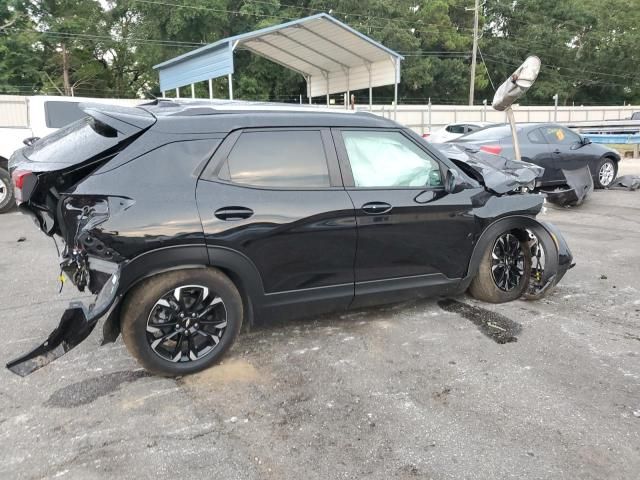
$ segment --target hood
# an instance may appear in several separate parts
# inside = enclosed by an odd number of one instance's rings
[[[482,151],[477,146],[466,144],[447,143],[433,145],[463,170],[484,185],[486,189],[498,194],[505,194],[524,187],[531,189],[535,187],[536,178],[541,177],[544,172],[544,168],[537,165],[526,162],[514,160]]]

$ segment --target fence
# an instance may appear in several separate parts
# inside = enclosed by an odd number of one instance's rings
[[[374,105],[371,111],[376,114],[393,119],[421,134],[428,133],[435,129],[450,123],[465,122],[490,122],[501,123],[506,121],[505,113],[493,110],[490,105],[470,106],[432,105],[411,106],[399,105],[399,107]],[[622,120],[630,118],[633,112],[640,111],[640,107],[626,106],[582,106],[570,107],[526,106],[514,105],[513,109],[517,122],[550,122],[569,123],[576,122]],[[358,110],[368,111],[369,107],[358,107]]]
[[[492,109],[490,105],[467,106],[443,105],[400,105],[396,108],[390,105],[374,105],[371,112],[395,120],[422,134],[430,132],[437,128],[450,123],[479,121],[494,122],[505,122],[505,114]],[[640,111],[640,107],[624,106],[579,106],[575,107],[533,106],[527,107],[515,105],[514,111],[517,122],[556,122],[565,123],[595,121],[624,120],[630,118],[634,111]],[[20,96],[0,95],[0,127],[25,127],[29,125],[27,102],[28,97]],[[122,105],[131,105],[144,100],[101,99],[91,101],[110,102]],[[369,106],[357,106],[358,110],[369,111]]]

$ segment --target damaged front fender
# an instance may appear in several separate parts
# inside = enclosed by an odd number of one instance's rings
[[[6,367],[14,373],[24,377],[45,366],[65,354],[83,341],[91,334],[97,323],[109,310],[116,301],[120,279],[120,268],[117,269],[103,286],[96,298],[96,302],[88,307],[81,302],[72,302],[62,316],[58,327],[51,333],[46,341],[28,353],[8,363]]]

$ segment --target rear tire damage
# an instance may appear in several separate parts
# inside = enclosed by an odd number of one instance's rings
[[[241,329],[244,314],[242,299],[236,287],[228,277],[218,270],[208,268],[175,271],[157,275],[138,284],[127,296],[122,307],[121,320],[123,340],[131,355],[147,370],[155,374],[166,376],[176,376],[194,373],[205,369],[218,362],[235,341]],[[206,294],[202,291],[202,299],[215,295],[217,305],[222,304],[224,309],[224,325],[210,320],[211,325],[202,333],[202,325],[186,323],[180,318],[182,313],[195,313],[192,322],[206,323],[202,311],[193,303],[184,302],[179,298],[175,298],[176,302],[167,301],[167,294],[173,292],[196,287],[201,289],[205,286]],[[216,337],[213,346],[208,353],[199,356],[197,348],[192,348],[192,342],[201,341],[205,334]],[[167,314],[153,320],[160,323],[150,323],[159,305],[166,305]],[[161,345],[166,341],[168,345]]]

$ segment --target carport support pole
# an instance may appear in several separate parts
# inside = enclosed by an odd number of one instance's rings
[[[209,97],[212,101],[213,97],[213,90],[212,79],[209,79],[208,82],[209,93]]]
[[[371,73],[372,66],[370,63],[368,68],[369,80],[369,111],[372,111],[372,71]]]
[[[191,95],[192,99],[195,99],[195,86],[192,82],[191,87]]]
[[[330,86],[329,81],[329,76],[327,72],[326,79],[326,104],[328,108],[330,104],[330,97],[329,90]]]
[[[350,71],[351,70],[347,69],[347,88],[346,97],[345,108],[348,110],[350,107]]]
[[[228,86],[229,96],[229,100],[233,100],[233,88],[232,75],[230,72],[228,75]]]
[[[162,98],[165,98],[166,97],[165,92],[163,89],[162,94]]]
[[[398,88],[399,66],[399,59],[395,57],[395,66],[394,91],[394,120],[397,120],[397,115],[398,95]]]
[[[178,98],[180,98],[180,93],[179,88],[180,87],[176,88],[176,98],[180,99]]]

